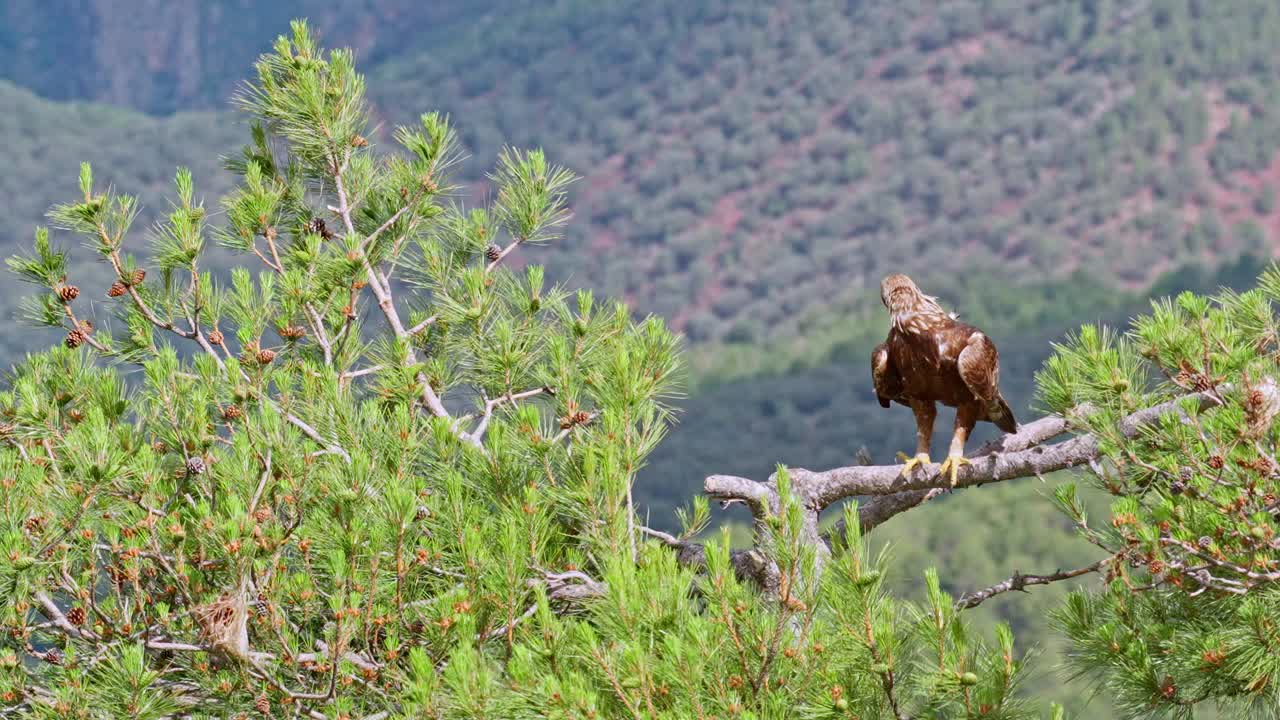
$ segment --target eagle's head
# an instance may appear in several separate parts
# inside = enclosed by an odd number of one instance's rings
[[[956,314],[946,312],[934,297],[925,295],[909,277],[901,273],[895,273],[883,278],[881,285],[881,295],[882,301],[890,313],[894,327],[912,327],[919,323],[910,322],[913,317],[925,323],[934,323],[957,319]]]
[[[881,300],[892,315],[919,310],[924,297],[915,283],[907,275],[900,273],[895,273],[885,277],[881,284]]]

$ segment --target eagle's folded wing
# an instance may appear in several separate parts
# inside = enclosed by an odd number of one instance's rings
[[[957,365],[960,376],[972,394],[985,405],[987,419],[1006,432],[1016,432],[1016,421],[1010,408],[1001,395],[998,385],[999,370],[998,352],[993,342],[979,331],[971,334],[965,347],[960,353],[957,359]]]
[[[889,355],[887,344],[876,345],[871,357],[873,384],[880,405],[884,408],[889,408],[892,401],[900,398],[903,391],[903,385],[902,380],[897,370],[893,365]]]

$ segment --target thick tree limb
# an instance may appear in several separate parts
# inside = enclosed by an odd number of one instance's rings
[[[973,608],[990,598],[1003,593],[1013,591],[1026,592],[1025,587],[1048,584],[1096,572],[1115,560],[1115,556],[1110,556],[1087,566],[1068,571],[1059,571],[1046,575],[1024,575],[1015,571],[1011,577],[994,585],[962,595],[955,603],[955,608],[960,610]]]
[[[799,468],[787,469],[793,495],[805,509],[804,539],[818,549],[819,567],[830,546],[817,530],[817,520],[822,511],[838,501],[855,496],[872,496],[860,507],[860,520],[864,532],[953,488],[946,477],[941,475],[937,463],[903,476],[901,465],[874,466],[858,465],[817,472]],[[1020,427],[1016,433],[1008,434],[969,453],[970,464],[961,467],[955,487],[971,487],[1049,473],[1073,467],[1095,464],[1100,456],[1098,440],[1088,433],[1051,445],[1042,444],[1079,425],[1072,420],[1090,414],[1091,408],[1083,405],[1065,417],[1045,417]],[[764,520],[782,510],[776,474],[764,482],[728,475],[711,475],[704,480],[704,493],[725,502],[743,502],[749,506],[756,523],[758,544],[766,541]],[[1221,404],[1227,385],[1139,410],[1119,421],[1118,430],[1130,437],[1168,412],[1180,412],[1179,404],[1193,397],[1203,409]],[[776,574],[766,570],[760,574],[766,579]],[[767,593],[770,589],[767,582],[761,585]]]
[[[920,505],[946,493],[942,488],[908,491],[875,497],[859,504],[859,524],[862,532],[867,533],[897,515]],[[834,533],[843,533],[843,521],[840,521]]]
[[[1097,440],[1089,435],[1083,435],[1052,445],[1041,444],[1071,428],[1068,419],[1052,416],[1022,426],[1017,433],[1007,435],[970,453],[971,464],[961,467],[955,487],[969,487],[1024,477],[1035,476],[1087,464],[1098,457]],[[881,523],[893,507],[905,509],[923,502],[929,490],[950,488],[948,480],[939,473],[937,463],[924,469],[903,477],[901,465],[851,466],[818,472],[797,468],[788,470],[794,490],[811,509],[819,511],[840,500],[855,496],[890,496],[900,493],[916,493],[882,504],[876,512]],[[755,512],[777,504],[775,477],[764,483],[734,476],[712,475],[704,481],[704,492],[712,497],[746,502]],[[1120,421],[1120,430],[1132,436],[1143,426],[1176,409],[1181,398],[1135,412]],[[1192,395],[1206,408],[1220,403],[1219,393],[1199,393]]]

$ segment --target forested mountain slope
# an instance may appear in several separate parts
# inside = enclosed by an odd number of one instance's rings
[[[653,3],[644,4],[560,2],[521,23],[479,25],[461,46],[475,49],[459,63],[439,63],[439,53],[399,54],[375,73],[388,116],[420,87],[437,105],[482,122],[469,124],[469,140],[483,163],[498,143],[544,144],[585,173],[575,230],[563,248],[591,281],[671,318],[724,369],[749,372],[762,360],[715,351],[720,343],[778,347],[786,357],[812,357],[828,339],[848,339],[852,320],[877,301],[873,285],[886,270],[902,268],[967,288],[957,274],[981,268],[1016,286],[1085,269],[1112,287],[1140,288],[1172,268],[1251,250],[1263,255],[1275,229],[1273,177],[1280,109],[1273,36],[1280,27],[1280,6],[1265,0],[1227,3],[1174,0],[1137,4],[1098,2],[957,2]]]
[[[877,300],[868,289],[887,269],[906,269],[946,290],[973,286],[960,276],[979,268],[1022,288],[1084,268],[1107,286],[1139,290],[1164,272],[1188,263],[1210,263],[1247,251],[1267,256],[1280,228],[1274,213],[1280,92],[1271,40],[1280,28],[1280,6],[1266,1],[1155,0],[1146,3],[955,0],[944,2],[675,2],[433,3],[426,10],[400,0],[366,0],[340,8],[301,0],[268,6],[233,2],[166,4],[124,15],[90,2],[81,26],[50,27],[54,13],[18,0],[5,4],[7,34],[0,48],[11,77],[55,97],[96,98],[156,111],[198,105],[224,110],[237,70],[296,14],[310,14],[331,42],[360,49],[380,113],[389,125],[435,108],[460,116],[475,179],[503,144],[540,145],[585,176],[574,199],[577,217],[565,242],[548,252],[577,279],[670,318],[695,344],[699,368],[720,379],[819,360],[844,341],[862,344],[865,313]],[[64,135],[104,146],[93,123],[80,128],[24,133],[27,146],[61,145]],[[192,127],[191,145],[229,122],[206,115],[207,133]]]

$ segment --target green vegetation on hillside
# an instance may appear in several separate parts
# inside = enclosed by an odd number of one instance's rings
[[[740,348],[767,346],[784,362],[812,360],[814,338],[827,345],[853,339],[875,295],[866,291],[888,270],[904,269],[928,284],[976,287],[985,278],[1025,288],[1083,270],[1102,287],[1140,289],[1168,270],[1250,252],[1267,256],[1276,237],[1263,215],[1274,202],[1272,163],[1280,137],[1280,69],[1271,41],[1280,29],[1280,6],[1267,0],[1226,3],[1191,0],[1161,0],[1129,9],[1112,2],[897,2],[893,3],[591,2],[563,0],[452,39],[449,49],[399,54],[378,69],[381,106],[393,118],[402,98],[428,91],[437,107],[485,119],[464,137],[482,167],[502,142],[544,145],[586,175],[574,208],[588,219],[568,238],[574,274],[674,320],[695,344],[699,370],[718,379],[756,374],[762,367],[742,359]]]
[[[10,250],[30,243],[36,225],[49,223],[44,214],[54,199],[75,191],[79,164],[85,160],[107,169],[104,180],[117,187],[127,187],[140,196],[143,208],[134,232],[145,238],[149,225],[168,209],[162,193],[170,189],[174,166],[190,167],[201,193],[212,208],[231,185],[231,177],[222,169],[219,156],[238,150],[245,128],[242,121],[227,113],[190,112],[159,119],[112,106],[88,103],[61,103],[44,100],[5,81],[0,83],[0,137],[8,138],[0,152],[6,171],[0,174],[0,193],[5,199],[8,217],[0,231],[0,249]],[[19,359],[35,340],[54,342],[57,336],[12,325],[0,337],[0,359],[6,367]],[[68,272],[93,300],[101,299],[112,278],[83,254]],[[0,307],[9,321],[18,314],[18,302],[26,289],[12,282],[0,289]],[[55,232],[54,244],[66,246],[78,241]]]
[[[124,5],[112,0],[8,0],[0,5],[0,76],[50,99],[110,103],[159,115],[194,109],[224,109],[231,94],[249,71],[255,55],[268,50],[279,32],[292,18],[310,17],[338,41],[357,50],[363,58],[374,59],[415,46],[424,29],[446,27],[453,22],[474,20],[477,5],[469,0],[418,2],[414,0],[348,0],[339,4],[324,0],[277,0],[255,3],[238,0],[204,0],[188,3],[155,0]]]
[[[1140,290],[1161,274],[1186,264],[1212,264],[1245,252],[1268,256],[1275,241],[1276,146],[1280,144],[1280,66],[1270,41],[1280,30],[1280,7],[1269,1],[1156,0],[1135,7],[1099,0],[1027,3],[983,0],[877,3],[814,0],[805,3],[566,0],[538,4],[442,2],[423,10],[402,0],[367,0],[342,9],[295,0],[258,13],[261,27],[276,27],[274,13],[310,13],[330,43],[354,45],[373,66],[376,111],[389,127],[426,107],[475,119],[462,138],[472,155],[463,174],[477,181],[503,145],[540,146],[585,176],[571,199],[578,219],[565,244],[544,257],[522,252],[517,261],[554,260],[562,275],[630,300],[640,311],[661,313],[689,335],[698,379],[720,381],[820,362],[829,348],[860,340],[875,281],[888,270],[906,270],[931,287],[971,287],[992,276],[1020,288],[1064,280],[1081,270],[1102,288]],[[170,88],[172,97],[224,108],[230,68],[269,40],[252,33],[225,38],[228,7],[215,3],[182,19],[200,50],[198,62],[176,42],[147,44],[156,61],[197,75]],[[93,2],[84,27],[46,28],[35,36],[97,38],[99,61],[128,57],[121,32]],[[111,144],[91,122],[77,129],[29,131],[21,136],[36,146],[60,143],[67,132],[104,147]],[[119,76],[155,95],[156,72],[149,63],[131,63]],[[45,89],[59,71],[70,78],[78,66],[45,64],[20,80]],[[102,82],[81,87],[78,95],[155,107],[149,98],[111,95]],[[17,2],[13,27],[41,30],[41,12]],[[129,21],[141,28],[163,27],[160,16]]]

